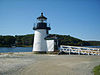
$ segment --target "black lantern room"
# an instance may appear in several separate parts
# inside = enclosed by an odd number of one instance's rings
[[[41,13],[41,16],[37,17],[38,22],[36,26],[33,27],[33,30],[41,29],[45,29],[48,30],[46,31],[51,30],[50,26],[47,26],[46,20],[48,19],[44,16],[43,17],[43,13]]]

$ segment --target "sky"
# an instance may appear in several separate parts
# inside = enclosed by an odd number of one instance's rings
[[[47,21],[49,25],[50,23],[51,29],[49,33],[52,34],[54,34],[69,35],[74,37],[77,38],[88,41],[100,41],[100,0],[0,0],[0,35],[19,35],[34,34],[34,30],[32,29],[34,25],[37,21],[36,18],[40,15],[42,11],[47,18],[48,18]]]

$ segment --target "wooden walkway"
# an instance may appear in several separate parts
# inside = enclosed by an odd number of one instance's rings
[[[69,55],[72,54],[85,55],[100,55],[100,48],[93,48],[85,47],[75,46],[71,46],[61,45],[60,48],[60,52],[62,52],[62,51],[69,54]]]

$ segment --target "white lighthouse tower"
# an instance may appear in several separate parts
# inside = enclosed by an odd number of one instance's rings
[[[37,18],[38,22],[36,25],[36,26],[33,27],[33,30],[35,30],[34,41],[33,48],[33,52],[36,53],[46,53],[48,49],[47,48],[47,42],[45,38],[48,36],[48,31],[52,29],[51,28],[47,26],[46,20],[48,19],[44,16],[43,17],[43,13],[41,13],[41,16]]]

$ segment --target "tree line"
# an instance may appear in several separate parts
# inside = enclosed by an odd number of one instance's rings
[[[34,40],[34,34],[30,34],[26,35],[18,35],[12,36],[8,35],[4,36],[0,35],[0,47],[10,47],[14,46],[21,47],[27,47],[25,46],[30,47],[32,47]],[[100,41],[84,41],[80,39],[73,37],[69,35],[62,35],[54,34],[50,34],[51,38],[52,36],[55,37],[53,36],[57,37],[58,43],[60,45],[65,45],[78,46],[95,46],[99,45],[100,47]]]
[[[33,38],[35,36],[32,34],[28,34],[30,35],[21,35],[9,36],[11,35],[3,36],[1,34],[0,39],[0,47],[10,47],[14,46],[21,47],[28,46],[32,46],[33,42]]]

